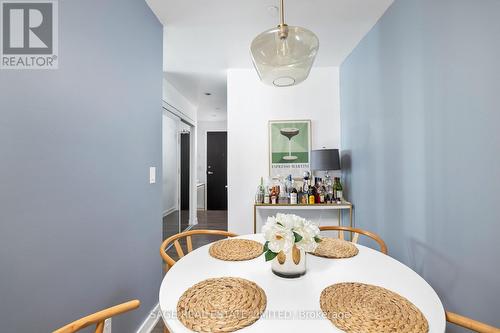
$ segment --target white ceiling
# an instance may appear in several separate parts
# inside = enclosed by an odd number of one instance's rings
[[[276,7],[280,3],[276,0],[146,0],[165,27],[164,34],[164,70],[166,79],[197,106],[199,110],[199,120],[216,120],[225,119],[226,101],[226,68],[253,68],[249,53],[249,46],[253,38],[261,32],[277,25],[278,17]],[[285,0],[286,24],[301,26],[313,31],[320,39],[320,47],[315,66],[321,67],[332,66],[340,66],[342,62],[393,2],[393,0]],[[211,92],[212,96],[205,96],[204,92]]]

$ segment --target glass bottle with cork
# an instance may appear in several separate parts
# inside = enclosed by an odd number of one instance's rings
[[[334,180],[334,184],[333,186],[335,199],[337,203],[338,203],[342,202],[343,198],[343,187],[340,181],[340,179],[339,177],[335,177]]]
[[[255,198],[255,202],[256,204],[260,204],[264,203],[265,193],[265,188],[263,182],[263,177],[261,177],[260,181],[260,185],[258,186]]]

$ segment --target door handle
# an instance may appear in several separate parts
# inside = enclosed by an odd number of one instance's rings
[[[211,171],[208,171],[207,173],[208,175],[212,175],[215,174]]]

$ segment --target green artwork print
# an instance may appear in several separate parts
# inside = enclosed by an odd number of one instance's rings
[[[310,151],[311,144],[310,140],[311,134],[311,124],[308,119],[303,121],[271,121],[269,124],[270,146],[271,176],[290,174],[295,177],[301,177],[302,172],[309,169]]]
[[[292,122],[288,123],[271,123],[271,140],[273,144],[272,149],[272,163],[309,163],[309,149],[308,145],[309,131],[307,123],[299,123]]]

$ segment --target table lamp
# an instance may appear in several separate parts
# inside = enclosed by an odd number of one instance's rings
[[[312,150],[311,155],[311,169],[315,171],[325,171],[325,179],[323,183],[326,187],[326,190],[330,198],[333,198],[334,196],[333,182],[328,172],[331,170],[340,170],[340,164],[339,149],[322,149],[320,150]]]
[[[311,167],[313,171],[326,171],[325,177],[330,178],[328,171],[333,170],[340,170],[340,164],[339,149],[321,149],[319,150],[312,150],[311,155]]]

